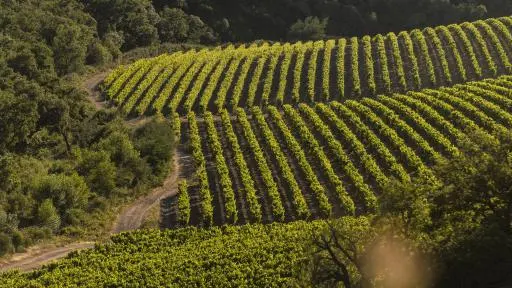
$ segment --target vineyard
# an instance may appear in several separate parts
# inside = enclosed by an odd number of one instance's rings
[[[379,194],[391,178],[406,180],[418,175],[436,181],[429,167],[443,159],[458,155],[458,144],[468,139],[467,134],[477,129],[490,134],[502,133],[512,127],[510,87],[512,78],[504,75],[512,72],[512,16],[410,31],[334,40],[290,43],[263,43],[188,51],[141,60],[127,66],[120,66],[105,78],[103,87],[106,98],[132,116],[160,113],[172,116],[176,127],[180,126],[180,146],[184,155],[191,155],[185,163],[188,173],[179,186],[178,196],[162,201],[162,222],[164,227],[283,222],[363,214],[376,212]]]
[[[115,235],[110,244],[98,245],[93,249],[79,253],[36,272],[24,274],[14,272],[0,275],[0,287],[11,288],[42,287],[221,287],[280,287],[289,286],[298,273],[290,265],[302,264],[306,260],[304,256],[308,239],[326,225],[320,221],[310,222],[299,221],[286,224],[234,226],[208,229],[191,228],[174,230],[145,230]]]
[[[512,127],[512,93],[512,76],[503,76],[497,79],[488,79],[436,90],[428,89],[416,92],[341,102],[321,103],[311,106],[301,103],[297,108],[284,104],[282,111],[270,105],[265,115],[259,107],[253,107],[249,113],[239,107],[232,115],[224,108],[218,117],[207,111],[201,119],[191,112],[182,126],[182,147],[192,155],[190,178],[181,184],[179,196],[169,200],[163,204],[164,225],[171,227],[191,225],[202,226],[229,224],[284,222],[300,219],[313,219],[375,212],[379,192],[391,177],[405,180],[414,175],[421,175],[435,180],[429,166],[446,157],[452,157],[459,153],[456,145],[467,140],[467,133],[477,130],[493,135],[505,132]]]
[[[322,102],[333,100],[339,101],[381,94],[402,93],[409,91],[444,86],[487,78],[511,72],[512,50],[512,18],[505,17],[470,23],[456,24],[412,31],[356,38],[323,41],[290,43],[269,43],[220,47],[213,49],[194,50],[140,60],[130,65],[117,68],[103,81],[104,91],[107,98],[133,116],[161,112],[165,114],[177,112],[183,115],[191,111],[202,114],[207,111],[219,112],[225,109],[235,111],[238,107],[249,108],[256,106],[264,108],[268,105],[280,106],[287,104]]]
[[[39,1],[0,1],[0,151],[0,288],[58,287],[512,287],[512,104],[512,0],[480,1],[469,0],[275,1],[173,1],[43,0]]]

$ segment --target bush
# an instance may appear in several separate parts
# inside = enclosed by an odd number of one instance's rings
[[[72,237],[80,237],[84,235],[85,233],[84,229],[81,228],[76,226],[69,226],[62,229],[62,234]]]
[[[47,227],[53,232],[57,232],[61,224],[61,220],[59,215],[51,200],[47,199],[42,202],[43,203],[39,206],[37,214],[37,218],[42,227]]]
[[[49,228],[45,227],[40,227],[32,226],[23,229],[23,232],[25,236],[25,242],[27,246],[31,245],[35,242],[40,241],[38,240],[48,239],[52,237],[52,232]]]
[[[24,252],[25,244],[25,240],[23,234],[19,231],[14,231],[12,234],[12,243],[14,247],[15,251],[15,252],[19,253],[20,252]]]
[[[0,233],[0,256],[2,256],[6,254],[14,252],[14,246],[13,246],[11,238],[7,234],[3,233]]]
[[[39,200],[51,199],[53,204],[62,216],[68,209],[75,208],[86,208],[90,193],[86,183],[82,177],[75,173],[70,175],[60,174],[53,174],[41,177],[35,184],[36,195]]]
[[[65,216],[66,222],[67,223],[70,225],[79,225],[84,222],[84,219],[85,221],[87,215],[86,215],[85,211],[84,211],[80,209],[71,209],[69,210],[68,210]]]
[[[113,133],[99,143],[98,148],[108,152],[111,160],[117,166],[116,183],[116,187],[126,187],[131,188],[143,183],[149,178],[150,169],[141,157],[128,135],[123,132],[118,131]]]
[[[324,38],[326,29],[328,22],[328,17],[321,20],[319,18],[310,16],[304,20],[299,20],[291,26],[287,37],[291,40],[319,40]]]
[[[83,149],[77,152],[79,160],[77,167],[79,174],[85,177],[88,185],[90,189],[98,194],[107,196],[111,194],[115,187],[116,183],[116,166],[111,162],[109,154],[104,151],[94,151]]]
[[[173,155],[175,143],[175,134],[171,122],[162,117],[157,116],[152,121],[137,129],[134,133],[134,144],[137,149],[150,166],[158,180],[166,176],[169,170],[169,163]]]
[[[88,54],[86,59],[86,63],[89,65],[102,66],[109,63],[113,60],[113,56],[112,55],[109,51],[107,47],[103,46],[99,41],[97,41],[89,47]]]

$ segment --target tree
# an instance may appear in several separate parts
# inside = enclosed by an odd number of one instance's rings
[[[117,33],[123,37],[123,43],[122,50],[127,50],[143,46],[149,46],[158,42],[158,33],[156,25],[159,21],[159,16],[156,12],[150,0],[93,0],[89,1],[81,0],[85,5],[87,11],[89,11],[98,23],[98,33],[101,38],[111,33]]]
[[[27,149],[31,137],[37,128],[39,117],[36,103],[29,101],[23,97],[11,95],[11,93],[0,91],[0,136],[0,151],[6,151],[21,152]]]
[[[113,58],[113,57],[108,48],[103,45],[100,41],[95,41],[89,48],[87,54],[87,64],[101,66],[111,62]]]
[[[8,253],[10,253],[14,251],[14,248],[12,243],[12,239],[7,234],[3,233],[0,232],[0,256],[2,256]]]
[[[328,222],[327,228],[314,236],[311,254],[311,261],[305,268],[310,277],[309,281],[316,287],[335,287],[342,283],[345,288],[355,287],[363,282],[368,282],[367,275],[363,275],[364,271],[363,262],[366,244],[375,238],[375,232],[371,224],[371,219],[364,217],[355,218],[353,217],[345,217],[337,221],[332,221]]]
[[[132,188],[148,179],[148,175],[151,171],[148,165],[140,156],[140,152],[135,148],[133,143],[127,134],[117,131],[102,139],[98,144],[97,147],[109,153],[111,161],[116,164],[116,186],[123,187]]]
[[[110,196],[116,185],[116,166],[111,162],[109,154],[104,151],[93,151],[86,149],[82,149],[77,152],[78,163],[77,168],[78,173],[85,178],[89,187],[92,191],[104,196]]]
[[[162,117],[155,117],[153,120],[138,129],[134,133],[134,144],[138,151],[140,151],[140,156],[146,160],[153,170],[153,174],[161,178],[166,176],[169,170],[169,163],[173,155],[175,143],[175,133],[170,121]]]
[[[379,199],[380,209],[379,214],[382,220],[392,224],[395,229],[399,229],[401,234],[405,235],[408,239],[420,239],[424,237],[429,237],[425,233],[432,225],[431,213],[433,204],[430,197],[432,191],[439,188],[438,183],[432,183],[431,179],[425,179],[421,177],[416,177],[411,180],[399,181],[393,180],[386,184]]]
[[[210,30],[211,30],[198,16],[192,15],[189,18],[189,33],[187,41],[189,43],[211,43],[215,41],[215,38],[213,34]]]
[[[161,42],[171,42],[178,43],[185,42],[189,34],[190,29],[188,15],[180,9],[165,7],[160,13],[160,21],[158,24],[158,30]]]
[[[93,33],[85,29],[82,30],[79,26],[71,24],[62,24],[57,27],[52,43],[54,54],[58,56],[54,58],[57,71],[60,75],[62,75],[74,72],[82,72],[85,67],[85,62],[87,54],[87,48]]]
[[[103,46],[107,48],[114,59],[115,59],[119,58],[122,54],[121,49],[124,43],[124,39],[120,32],[110,31],[103,36],[103,38],[102,42]]]
[[[123,27],[123,34],[125,37],[125,42],[124,47],[126,50],[135,48],[136,47],[150,46],[158,43],[158,32],[154,22],[157,22],[159,17],[154,11],[150,11],[152,15],[147,17],[148,18],[142,17],[140,13],[134,12],[130,13],[126,16],[126,20],[119,25]]]
[[[338,225],[330,225],[328,230],[312,241],[317,250],[312,258],[312,280],[315,285],[321,284],[331,286],[341,283],[346,287],[360,286],[365,287],[415,287],[429,285],[429,271],[437,274],[435,287],[487,287],[509,282],[512,268],[512,133],[495,136],[476,131],[470,131],[469,138],[458,143],[460,154],[450,159],[444,159],[432,168],[436,179],[413,176],[410,181],[391,180],[384,188],[379,198],[380,206],[379,214],[373,217],[371,222],[344,222]]]
[[[436,197],[435,202],[438,212],[445,213],[457,211],[474,211],[475,215],[485,224],[498,225],[501,230],[512,236],[512,134],[501,135],[498,139],[479,133],[473,133],[470,141],[461,142],[462,152],[459,156],[449,160],[445,160],[435,167],[435,171],[443,183],[443,191]]]
[[[317,17],[310,16],[303,20],[299,20],[291,26],[289,30],[288,37],[291,40],[319,40],[324,38],[326,29],[328,22],[328,17],[321,20]]]
[[[491,285],[509,280],[512,269],[512,134],[501,135],[495,138],[481,133],[471,133],[471,140],[460,143],[462,154],[450,160],[446,160],[435,167],[436,174],[442,182],[442,187],[435,194],[433,198],[432,223],[431,234],[436,241],[435,253],[439,259],[440,283],[448,287],[454,285],[487,287]]]
[[[0,232],[3,232],[10,233],[14,231],[17,231],[18,227],[18,220],[15,215],[11,214],[7,214],[1,206],[0,207]]]
[[[61,220],[57,210],[50,199],[45,199],[41,204],[38,209],[37,214],[37,218],[40,224],[44,227],[49,228],[52,232],[56,232],[59,228],[61,224]]]

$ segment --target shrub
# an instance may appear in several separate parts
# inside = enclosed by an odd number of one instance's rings
[[[56,232],[60,228],[61,220],[57,210],[50,199],[45,199],[39,207],[37,214],[37,218],[41,226],[49,228],[52,232]]]
[[[8,253],[12,253],[14,250],[14,249],[11,238],[7,234],[3,233],[0,233],[0,256],[2,256]]]
[[[153,174],[160,180],[167,175],[169,168],[169,161],[172,159],[175,142],[175,134],[171,122],[162,117],[155,117],[152,121],[137,129],[134,133],[134,145],[139,152],[140,150],[140,156],[145,159],[153,171]]]

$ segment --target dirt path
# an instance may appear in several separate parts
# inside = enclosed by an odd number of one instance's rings
[[[106,108],[107,104],[107,103],[102,97],[98,88],[98,86],[101,82],[110,72],[111,71],[105,71],[94,75],[90,77],[83,82],[83,87],[88,93],[88,100],[95,105],[96,109],[101,109]]]
[[[159,204],[161,199],[177,194],[177,184],[181,169],[179,163],[180,156],[176,151],[173,160],[173,168],[172,173],[164,182],[162,186],[153,189],[150,194],[142,196],[135,201],[121,212],[114,223],[111,234],[138,229],[142,224],[149,210],[154,206]],[[15,254],[10,258],[0,262],[0,272],[16,269],[26,272],[39,268],[43,265],[67,256],[70,252],[94,247],[94,242],[80,242],[73,243],[59,247],[33,247],[28,249],[23,253]]]
[[[73,251],[91,248],[94,247],[94,242],[80,242],[71,244],[60,247],[51,247],[41,248],[35,247],[27,249],[26,253],[16,254],[11,258],[0,263],[0,272],[17,269],[24,271],[29,271],[37,268],[54,260],[65,257],[69,253]]]
[[[130,205],[123,209],[112,226],[111,234],[138,229],[142,224],[151,208],[159,204],[161,199],[177,194],[177,183],[181,168],[179,164],[180,154],[176,149],[173,159],[172,173],[164,182],[162,186],[153,189],[149,194],[141,196]],[[36,246],[28,248],[26,252],[12,255],[12,257],[0,261],[0,272],[16,269],[27,272],[38,268],[53,261],[67,256],[70,252],[94,247],[94,242],[77,242],[58,247],[54,246]],[[88,93],[88,99],[94,104],[97,109],[105,108],[108,104],[101,97],[98,87],[99,84],[110,71],[107,71],[96,74],[84,81],[83,87]],[[141,124],[148,120],[147,117],[130,121],[127,121],[127,125],[134,126]]]
[[[177,183],[180,172],[179,157],[178,152],[175,152],[173,163],[173,167],[172,174],[164,181],[163,185],[152,190],[150,194],[142,196],[131,205],[124,209],[117,219],[111,231],[111,235],[125,231],[134,230],[140,227],[147,213],[151,208],[160,203],[160,200],[167,197],[175,195],[177,192]]]

